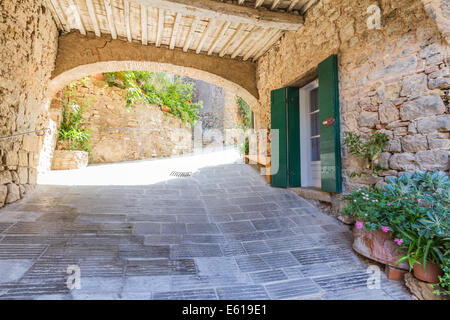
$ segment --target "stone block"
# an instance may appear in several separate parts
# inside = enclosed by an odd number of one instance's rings
[[[422,96],[414,100],[409,101],[404,104],[400,111],[400,115],[402,120],[413,120],[418,118],[427,116],[431,116],[444,113],[446,109],[444,103],[439,95],[432,95],[428,96]]]
[[[406,273],[404,276],[405,284],[410,290],[415,297],[420,300],[444,300],[444,298],[436,295],[433,293],[433,289],[431,288],[429,283],[426,283],[419,280],[415,278],[412,274],[413,273]]]
[[[450,114],[444,114],[446,115],[442,115],[420,119],[419,118],[417,125],[417,129],[419,133],[430,133],[436,131],[450,131]]]
[[[28,153],[26,151],[22,150],[18,153],[19,160],[18,164],[20,165],[18,166],[24,166],[24,167],[28,166]]]
[[[444,171],[449,169],[449,152],[444,150],[429,150],[425,151],[420,151],[416,153],[415,158],[416,163],[419,165],[420,170],[430,171],[433,170],[439,170]]]
[[[53,155],[52,166],[52,170],[68,170],[84,168],[88,165],[89,155],[86,151],[72,150],[55,150]]]
[[[27,151],[39,152],[39,137],[36,136],[32,134],[28,135],[23,136],[23,149]]]
[[[387,147],[387,151],[392,152],[402,152],[401,142],[400,138],[391,138],[393,139],[389,140]]]
[[[10,166],[17,166],[19,163],[19,157],[17,152],[15,151],[7,151],[5,155],[5,165]]]
[[[4,205],[7,195],[8,190],[6,185],[0,185],[0,207],[2,207]]]
[[[19,167],[17,173],[18,171],[19,183],[22,184],[27,184],[28,182],[28,168],[24,167]]]
[[[408,152],[415,152],[423,150],[426,150],[428,147],[428,142],[426,136],[422,135],[408,135],[401,138],[402,145],[403,151]]]
[[[423,73],[422,73],[407,77],[403,80],[403,84],[402,89],[400,93],[401,96],[407,97],[410,99],[418,97],[424,93],[428,90],[427,83],[427,75]]]
[[[12,182],[12,176],[10,171],[6,170],[0,172],[0,185],[2,185],[7,184]]]
[[[379,108],[379,118],[382,124],[387,124],[395,121],[399,119],[399,110],[391,103],[384,102]]]
[[[13,183],[9,183],[11,184],[7,184],[7,196],[5,202],[6,203],[11,203],[16,201],[20,199],[20,191],[19,186]]]
[[[392,155],[392,156],[389,161],[389,167],[396,170],[409,171],[418,169],[417,168],[417,166],[415,162],[416,159],[414,155],[410,153],[399,153]]]
[[[427,136],[429,147],[431,149],[442,149],[446,150],[450,149],[450,144],[449,133],[444,133],[439,132],[428,135]]]
[[[378,122],[378,113],[376,112],[372,112],[364,111],[359,115],[358,120],[358,122],[359,126],[363,127],[374,128],[375,126]]]

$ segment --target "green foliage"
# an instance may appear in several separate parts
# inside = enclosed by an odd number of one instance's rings
[[[353,216],[364,223],[364,228],[373,231],[385,228],[393,234],[400,248],[405,249],[406,253],[398,262],[408,261],[411,268],[417,263],[423,265],[425,269],[427,261],[439,264],[443,267],[448,265],[450,250],[450,179],[444,172],[435,171],[433,172],[422,172],[406,173],[399,177],[390,179],[383,189],[375,188],[360,189],[344,196],[343,199],[349,201],[343,210],[343,214]]]
[[[80,101],[74,97],[74,89],[76,85],[76,82],[72,82],[67,88],[63,90],[61,102],[63,106],[61,127],[58,130],[58,141],[67,142],[70,150],[83,150],[90,153],[91,151],[89,144],[90,133],[87,129],[83,128],[83,112],[87,109],[91,102],[90,100]]]
[[[431,287],[434,289],[433,293],[439,296],[442,294],[446,295],[450,295],[450,260],[447,260],[446,264],[441,266],[443,270],[443,275],[438,277],[440,281],[439,282],[438,284],[431,284]]]
[[[127,94],[126,101],[126,107],[129,108],[134,104],[140,103],[145,104],[155,104],[169,110],[173,114],[179,117],[185,123],[189,122],[192,126],[198,118],[198,110],[204,106],[202,101],[195,103],[191,102],[194,96],[194,82],[183,81],[181,77],[176,76],[174,80],[168,79],[167,74],[142,71],[122,71],[120,72],[104,73],[105,81],[111,86],[115,86],[126,90]]]
[[[364,139],[363,139],[361,135],[347,131],[343,133],[345,137],[343,144],[349,148],[349,152],[353,155],[360,158],[367,160],[367,163],[364,172],[353,172],[350,177],[359,176],[365,176],[368,174],[376,177],[381,170],[385,169],[382,164],[377,161],[381,153],[386,146],[389,140],[388,136],[384,133],[380,132],[376,132]]]
[[[250,128],[252,119],[251,118],[251,110],[248,104],[240,97],[236,97],[236,101],[238,106],[238,113],[242,120],[242,123],[241,128],[245,130]]]
[[[245,137],[245,139],[243,143],[239,145],[239,150],[241,154],[248,155],[249,153],[249,138],[247,137]]]

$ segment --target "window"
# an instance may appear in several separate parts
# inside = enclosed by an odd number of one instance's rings
[[[320,135],[319,128],[320,124],[319,115],[318,90],[318,87],[310,91],[310,108],[309,112],[310,120],[310,131],[311,157],[311,161],[320,161]]]

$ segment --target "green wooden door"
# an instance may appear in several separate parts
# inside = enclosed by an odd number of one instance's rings
[[[300,142],[299,119],[299,97],[298,88],[287,87],[271,91],[271,127],[272,131],[271,152],[271,157],[272,161],[271,170],[272,177],[271,182],[272,186],[279,187],[296,187],[300,186]]]
[[[272,136],[271,143],[271,185],[275,187],[287,187],[288,183],[287,168],[287,127],[286,88],[280,88],[271,92],[271,132]]]
[[[300,156],[300,134],[299,101],[299,88],[289,87],[287,89],[288,104],[287,102],[288,116],[288,128],[287,132],[288,136],[288,187],[300,187],[301,183]]]
[[[320,150],[321,172],[321,190],[329,192],[342,192],[341,161],[340,130],[338,76],[338,70],[337,55],[332,55],[318,65],[319,83],[319,99],[320,137]]]

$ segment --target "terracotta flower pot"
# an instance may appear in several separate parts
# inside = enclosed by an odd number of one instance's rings
[[[162,111],[170,113],[171,112],[171,108],[170,110],[166,105],[162,105],[161,108]]]
[[[413,267],[413,272],[415,277],[420,280],[425,282],[432,283],[436,283],[440,282],[438,276],[443,274],[443,271],[438,264],[437,264],[427,261],[426,266],[426,271],[425,268],[420,264],[416,263]]]
[[[399,259],[407,253],[403,250],[398,249],[398,245],[393,240],[390,232],[384,232],[381,230],[373,231],[369,231],[363,228],[359,229],[354,226],[353,231],[354,242],[353,243],[353,249],[360,254],[368,258],[393,267],[405,270],[409,270],[409,265],[406,261],[400,264],[395,264]]]

